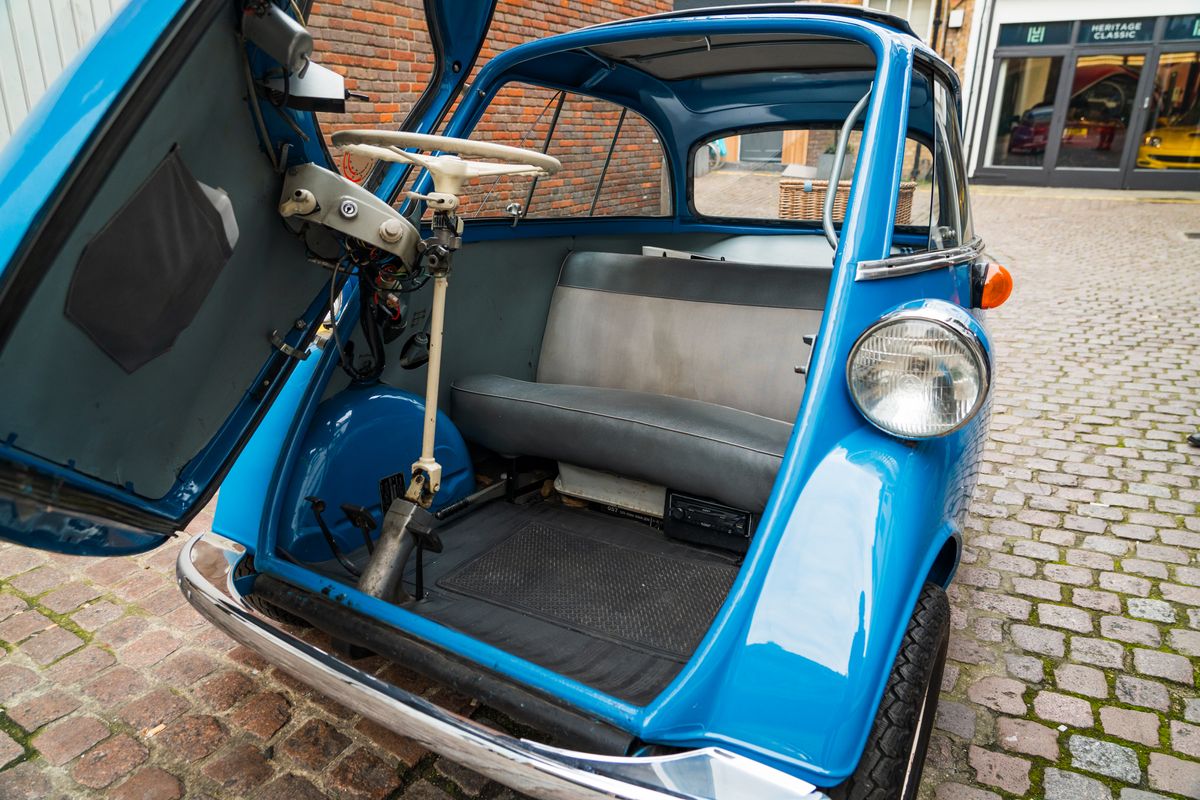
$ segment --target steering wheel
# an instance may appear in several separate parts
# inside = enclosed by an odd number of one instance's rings
[[[427,201],[431,208],[451,211],[457,206],[464,182],[480,177],[514,175],[550,176],[562,169],[559,160],[544,153],[490,142],[410,132],[357,129],[333,133],[332,142],[346,151],[385,161],[413,164],[425,168],[433,178],[435,191],[427,195],[409,195]],[[439,151],[439,155],[425,155],[408,151],[403,148],[416,148],[428,151]],[[498,160],[488,162],[465,160],[459,156],[473,156]]]

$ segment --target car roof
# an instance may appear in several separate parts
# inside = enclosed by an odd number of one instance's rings
[[[813,14],[848,17],[875,23],[921,40],[907,21],[896,15],[861,6],[854,6],[836,3],[798,3],[767,3],[707,6],[693,9],[682,9],[601,23],[589,27],[601,28],[653,20],[687,18],[704,16],[759,15],[777,15],[781,14],[796,15]]]
[[[713,34],[686,40],[678,38],[651,38],[612,42],[591,46],[591,51],[607,59],[633,67],[664,81],[673,81],[728,74],[756,72],[777,72],[793,70],[836,70],[875,69],[875,56],[869,48],[858,42],[842,38],[809,34],[783,33],[766,35],[761,34]]]

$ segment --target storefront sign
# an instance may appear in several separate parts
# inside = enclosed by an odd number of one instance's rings
[[[1062,22],[1053,22],[1010,24],[1001,25],[998,46],[1034,46],[1066,44],[1069,40],[1072,22],[1067,21]]]
[[[1199,15],[1168,17],[1166,28],[1163,39],[1176,41],[1181,40],[1200,39],[1200,13]]]
[[[1098,44],[1148,41],[1153,38],[1155,18],[1137,19],[1085,21],[1081,23],[1079,38],[1079,43],[1094,43]]]

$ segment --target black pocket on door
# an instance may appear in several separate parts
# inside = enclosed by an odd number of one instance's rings
[[[129,374],[170,349],[179,334],[190,325],[232,253],[220,215],[182,161],[176,146],[129,200],[85,246],[71,281],[63,313]]]

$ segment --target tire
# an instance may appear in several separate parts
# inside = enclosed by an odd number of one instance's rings
[[[262,599],[254,594],[241,595],[241,600],[257,613],[279,623],[299,628],[308,628],[312,627],[310,623],[301,617]],[[237,579],[251,575],[256,572],[252,556],[248,555],[239,561],[234,570],[233,579]]]
[[[933,725],[946,658],[950,627],[950,609],[945,590],[927,582],[920,593],[890,675],[861,759],[854,773],[842,784],[829,791],[832,800],[913,800],[917,797],[930,734]]]

